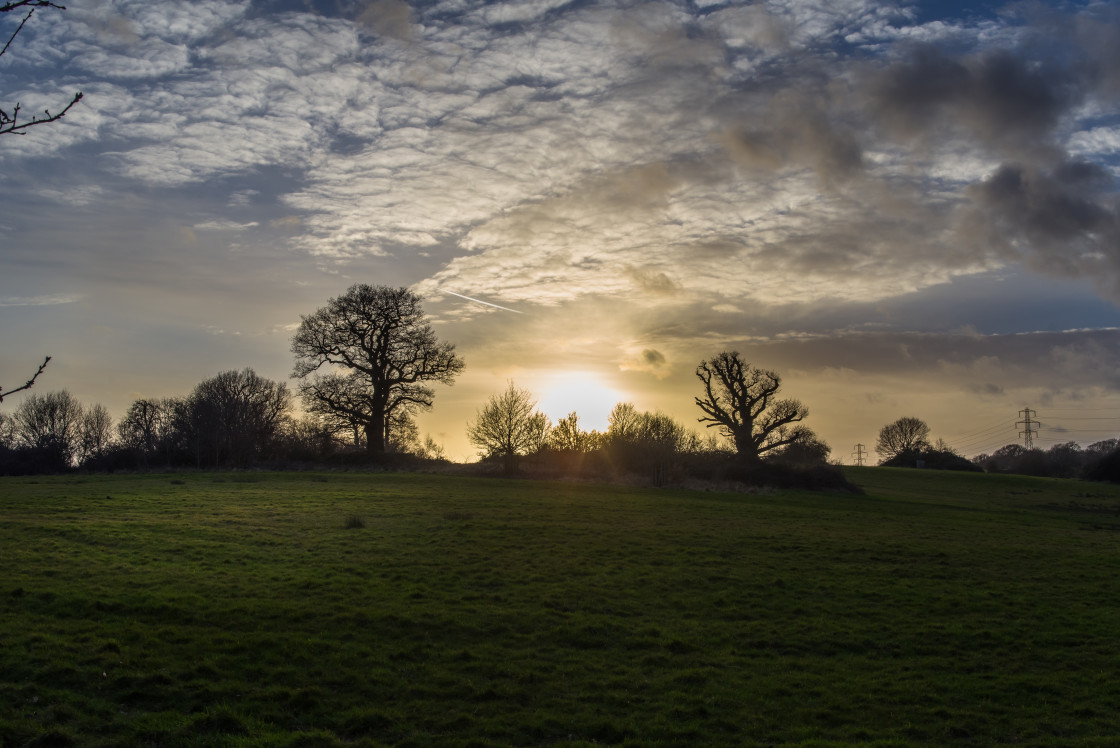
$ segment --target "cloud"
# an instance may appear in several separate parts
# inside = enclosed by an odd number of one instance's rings
[[[620,370],[648,373],[660,379],[668,375],[671,371],[669,362],[665,354],[658,350],[650,348],[645,348],[636,355],[624,360],[619,366]]]
[[[869,87],[869,104],[877,121],[896,136],[936,142],[955,129],[998,151],[1036,146],[1047,138],[1067,111],[1080,100],[1082,93],[1079,80],[1061,65],[1041,67],[1009,50],[1001,49],[983,53],[973,58],[957,58],[932,45],[918,45],[904,59],[894,62],[872,76]]]
[[[965,227],[974,234],[974,241],[998,248],[1007,255],[1024,257],[1035,268],[1052,275],[1096,278],[1113,299],[1120,299],[1120,209],[1114,195],[1114,179],[1106,170],[1090,162],[1076,160],[1059,162],[1052,170],[1029,165],[1003,165],[987,179],[968,188],[974,204],[964,217]]]
[[[411,13],[409,4],[401,0],[371,0],[357,17],[358,22],[368,27],[377,34],[407,41],[413,38],[414,32],[410,22]]]
[[[214,220],[195,224],[192,228],[197,230],[214,231],[233,231],[238,232],[247,230],[259,226],[259,223],[254,221],[250,222],[242,223],[226,220]]]
[[[28,297],[20,296],[14,296],[0,297],[0,307],[43,306],[50,306],[75,303],[82,298],[80,295],[56,294],[54,295],[44,295]]]
[[[636,304],[702,304],[724,310],[885,300],[1024,260],[1042,274],[1098,278],[1104,291],[1120,299],[1120,265],[1115,261],[1117,114],[1115,11],[1096,6],[920,24],[908,9],[859,0],[836,4],[799,2],[741,5],[661,2],[584,4],[534,0],[466,9],[449,0],[411,6],[402,0],[377,0],[328,12],[254,12],[250,2],[113,0],[62,16],[28,47],[41,75],[14,89],[47,102],[59,93],[58,64],[93,93],[56,136],[23,146],[0,142],[4,164],[102,145],[86,179],[143,185],[183,195],[215,181],[232,215],[179,221],[196,229],[274,228],[292,232],[285,240],[332,272],[393,258],[407,282],[428,293],[446,288],[508,304],[558,306],[572,299],[621,298]],[[109,197],[69,186],[93,207]],[[3,91],[14,77],[0,68]]]
[[[300,217],[288,215],[269,221],[271,226],[288,230],[297,230],[302,224]]]

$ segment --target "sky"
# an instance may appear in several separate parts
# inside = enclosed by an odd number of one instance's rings
[[[574,410],[584,426],[602,428],[614,401],[662,411],[699,430],[697,363],[726,349],[782,376],[784,393],[809,407],[807,422],[845,463],[861,443],[871,452],[881,426],[910,415],[968,456],[1019,441],[1023,408],[1041,423],[1036,446],[1120,436],[1120,8],[1113,3],[886,3],[867,0],[736,2],[373,0],[72,0],[65,10],[38,10],[0,61],[0,107],[57,110],[78,90],[85,98],[63,121],[0,138],[0,386],[20,385],[47,354],[54,358],[35,390],[68,390],[88,405],[99,401],[119,417],[136,398],[182,395],[220,371],[250,367],[263,376],[289,382],[291,336],[299,321],[356,282],[409,287],[421,294],[438,336],[455,344],[467,367],[418,422],[455,459],[474,458],[464,432],[480,406],[512,381],[531,390],[554,420]],[[10,32],[20,17],[0,17],[0,31]]]

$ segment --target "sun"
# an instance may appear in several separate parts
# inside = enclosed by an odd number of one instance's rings
[[[580,429],[587,431],[594,430],[605,431],[608,424],[608,415],[615,405],[626,400],[624,395],[607,384],[599,374],[586,371],[564,371],[548,373],[540,382],[537,389],[540,394],[537,405],[538,409],[550,417],[554,423],[574,411],[578,414]]]

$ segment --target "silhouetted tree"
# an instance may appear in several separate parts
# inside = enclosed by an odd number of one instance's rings
[[[692,448],[692,435],[679,423],[664,413],[641,413],[637,419],[633,444],[648,469],[650,479],[654,485],[661,486],[667,483],[677,457]]]
[[[695,434],[690,432],[681,424],[665,414],[638,411],[633,404],[624,402],[615,405],[608,417],[608,429],[602,438],[602,448],[610,465],[617,471],[645,473],[654,485],[663,485],[669,480],[670,474],[684,453],[701,450],[702,440]]]
[[[32,377],[24,384],[14,389],[4,390],[0,386],[0,403],[6,397],[12,394],[30,389],[38,378],[43,372],[52,358],[48,355]]]
[[[0,413],[0,448],[11,448],[15,446],[15,426],[14,419],[10,416]]]
[[[478,413],[474,422],[468,425],[467,434],[469,441],[489,456],[502,458],[506,474],[516,473],[518,457],[538,451],[545,443],[549,428],[548,417],[536,409],[536,402],[529,391],[518,387],[510,380],[506,391],[500,395],[493,395]]]
[[[427,434],[419,454],[423,458],[431,460],[446,460],[446,453],[443,445],[439,443],[429,434]]]
[[[808,409],[795,399],[775,399],[781,387],[781,378],[774,372],[756,368],[743,361],[737,351],[725,352],[699,364],[695,373],[704,385],[704,396],[695,398],[695,404],[706,414],[697,421],[709,423],[708,428],[718,427],[723,435],[733,442],[739,458],[755,463],[764,454],[807,438],[812,433],[806,427],[795,425],[808,415]]]
[[[401,454],[420,454],[422,448],[419,438],[419,429],[411,414],[402,408],[392,413],[389,417],[387,423],[386,451]]]
[[[277,433],[287,415],[291,395],[285,385],[259,376],[250,367],[240,371],[227,371],[200,383],[183,403],[176,415],[176,425],[188,438],[200,463],[204,454],[216,464],[227,462],[246,464],[257,458]]]
[[[42,116],[35,115],[29,120],[20,121],[21,106],[18,102],[12,107],[0,107],[0,134],[21,134],[31,127],[57,121],[66,115],[82,98],[83,94],[78,91],[60,112],[52,114],[46,109]],[[65,11],[65,7],[46,0],[12,0],[0,3],[0,14],[26,9],[26,15],[9,36],[0,51],[0,57],[7,53],[15,39],[38,8],[52,8]]]
[[[16,443],[20,446],[41,451],[49,455],[49,460],[56,469],[63,469],[71,466],[79,449],[83,409],[79,401],[66,390],[41,394],[32,394],[22,401],[14,414]]]
[[[930,449],[931,445],[928,439],[930,431],[929,427],[923,420],[913,417],[902,417],[896,421],[883,427],[880,431],[875,450],[882,456],[881,463],[886,462],[905,452],[919,452]]]
[[[1028,451],[1021,445],[1012,443],[1004,446],[994,451],[991,455],[985,454],[978,455],[973,461],[988,472],[999,473],[1010,473],[1017,472],[1016,467]]]
[[[355,448],[365,446],[365,426],[371,419],[369,400],[365,395],[364,378],[359,372],[351,375],[330,374],[319,376],[300,384],[301,397],[308,412],[321,417],[324,425],[336,435],[350,441]]]
[[[117,425],[118,436],[121,444],[142,454],[145,460],[161,454],[165,460],[170,461],[176,439],[174,420],[178,402],[172,398],[154,399],[141,398],[133,402]]]
[[[311,315],[304,316],[291,344],[296,360],[293,376],[302,380],[299,393],[310,411],[334,414],[361,426],[370,454],[385,453],[392,416],[400,411],[408,414],[431,407],[435,393],[425,382],[451,384],[464,366],[451,344],[438,340],[422,311],[420,297],[406,289],[358,284]],[[339,369],[344,372],[317,373],[324,367]]]
[[[813,465],[826,464],[831,450],[827,443],[813,435],[788,445],[775,455],[774,459],[785,464],[798,466],[803,465]]]
[[[1053,445],[1046,453],[1049,470],[1046,474],[1051,477],[1068,478],[1075,478],[1080,472],[1085,460],[1084,452],[1078,443],[1071,441]]]
[[[103,405],[97,403],[84,409],[80,425],[78,463],[83,463],[89,460],[99,458],[112,443],[113,421],[109,412]]]
[[[1090,452],[1083,474],[1087,480],[1096,481],[1102,481],[1116,483],[1120,482],[1120,445],[1110,450],[1097,449]],[[1100,442],[1089,446],[1091,448],[1097,445],[1105,446]]]
[[[1120,448],[1120,440],[1113,438],[1093,442],[1084,449],[1088,457],[1093,457],[1105,455]]]
[[[610,441],[624,441],[635,439],[638,433],[641,414],[632,403],[624,402],[615,404],[608,416],[608,427],[606,438]]]
[[[549,446],[557,451],[573,453],[585,453],[597,448],[600,435],[595,431],[587,432],[580,429],[578,414],[573,411],[556,423],[549,432]]]
[[[274,441],[276,455],[284,459],[311,462],[330,456],[339,446],[335,432],[324,423],[324,419],[313,414],[299,418],[286,418],[280,426]]]

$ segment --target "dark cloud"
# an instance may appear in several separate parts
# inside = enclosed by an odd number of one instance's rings
[[[736,162],[748,169],[774,171],[788,167],[809,167],[815,172],[823,185],[830,188],[845,181],[863,165],[862,148],[851,130],[829,117],[828,101],[819,101],[794,89],[774,97],[761,112],[752,113],[750,124],[734,127],[728,132],[723,141]]]
[[[974,203],[965,224],[979,233],[974,239],[987,246],[999,248],[1004,254],[1021,257],[1043,272],[1075,277],[1091,277],[1105,284],[1106,291],[1116,300],[1120,300],[1120,216],[1113,177],[1099,165],[1083,161],[1065,161],[1052,170],[1029,165],[1003,165],[989,178],[968,189]]]
[[[970,385],[969,389],[982,397],[1002,396],[1006,394],[1005,388],[998,384],[988,382],[980,384]]]
[[[986,148],[1005,153],[1045,145],[1064,115],[1081,102],[1089,81],[1063,63],[1063,50],[1050,50],[1048,57],[1029,56],[1030,50],[999,49],[971,55],[955,55],[928,43],[913,47],[904,57],[868,77],[868,104],[871,115],[888,132],[897,137],[919,140],[929,145],[944,145],[944,137],[956,135],[971,138]]]
[[[413,29],[410,23],[411,11],[409,4],[403,0],[373,0],[357,15],[358,22],[369,27],[373,31],[378,34],[408,41],[413,39]]]
[[[629,268],[629,274],[637,286],[647,293],[660,295],[671,294],[679,290],[679,286],[664,272],[646,268]]]

